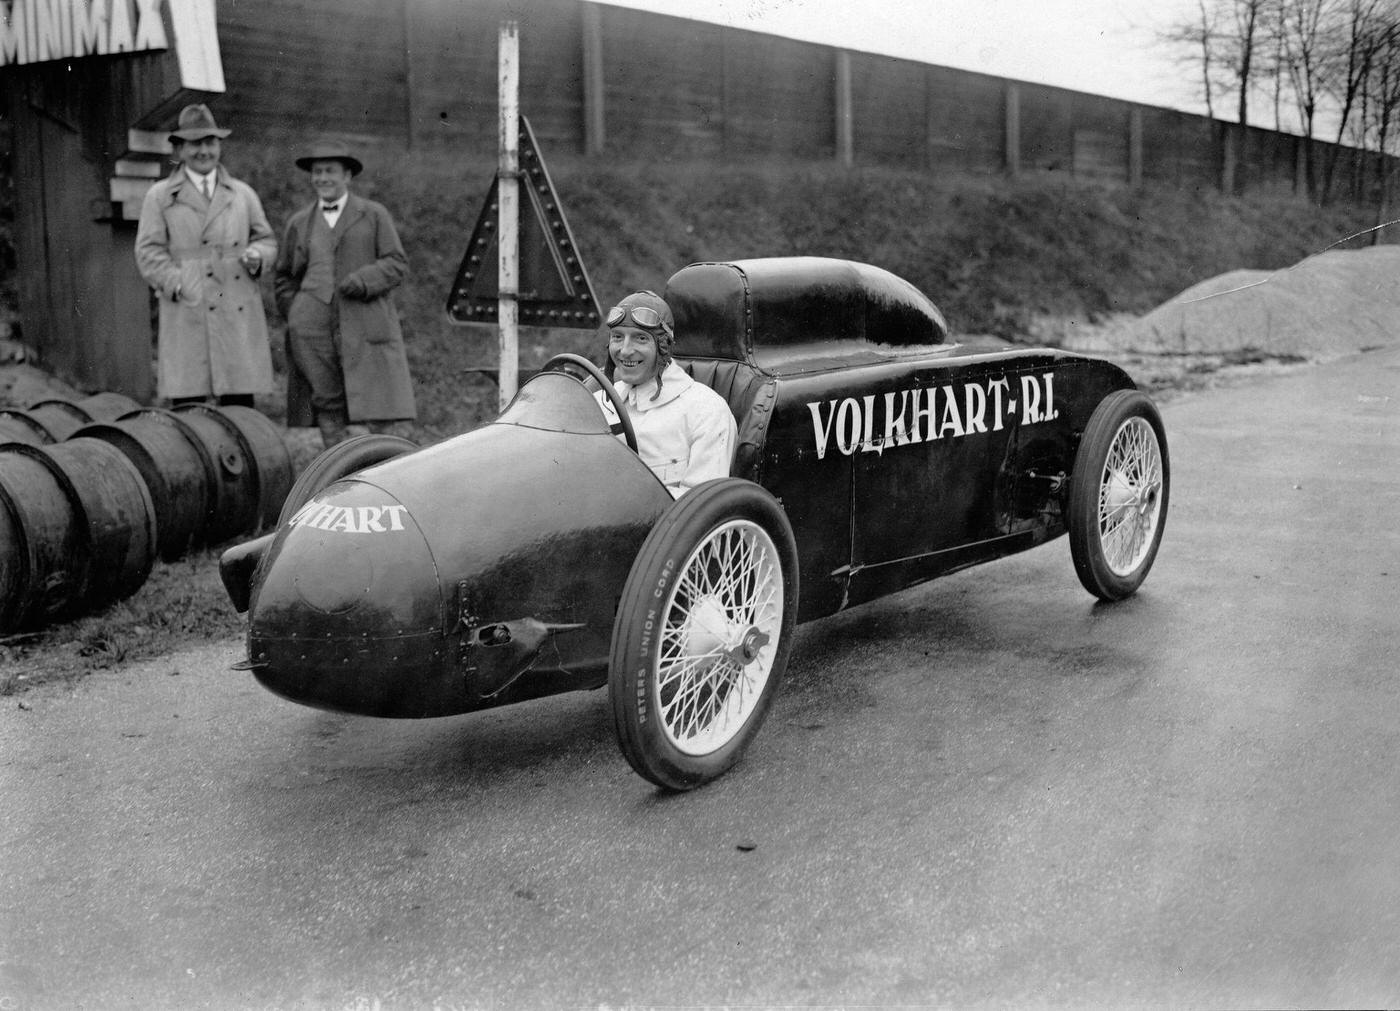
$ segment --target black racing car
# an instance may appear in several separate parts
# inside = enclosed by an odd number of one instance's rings
[[[763,721],[785,667],[795,626],[953,571],[1024,550],[1068,532],[1076,573],[1092,595],[1112,601],[1133,593],[1154,563],[1166,516],[1170,478],[1165,434],[1158,410],[1121,369],[1105,361],[1055,350],[972,351],[950,343],[940,310],[912,285],[880,268],[848,261],[803,257],[693,264],[671,277],[664,295],[675,314],[681,365],[728,400],[739,427],[732,476],[702,485],[675,501],[637,456],[625,408],[594,364],[561,354],[525,384],[495,423],[423,449],[390,436],[364,436],[328,450],[297,480],[274,533],[226,552],[221,571],[236,606],[249,612],[247,669],[276,694],[310,706],[381,717],[440,717],[560,692],[608,686],[621,749],[639,774],[669,789],[688,789],[718,776],[736,761]],[[624,421],[625,442],[612,435],[590,391],[601,386]]]

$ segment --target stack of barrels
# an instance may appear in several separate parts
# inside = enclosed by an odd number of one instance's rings
[[[0,407],[0,634],[33,629],[93,610],[129,596],[143,585],[158,558],[171,562],[191,550],[250,534],[274,522],[294,480],[293,465],[279,428],[253,408],[186,405],[173,410],[146,408],[120,394],[105,392],[78,399],[50,398],[17,407]]]

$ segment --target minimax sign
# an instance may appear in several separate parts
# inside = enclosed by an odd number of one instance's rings
[[[0,66],[17,65],[87,56],[166,49],[169,45],[160,10],[164,0],[9,0],[0,4],[4,17],[0,27]]]
[[[167,0],[0,0],[0,68],[59,60],[164,50],[172,48],[162,11]],[[169,14],[184,86],[222,92],[224,86],[218,48],[214,0],[170,0]]]

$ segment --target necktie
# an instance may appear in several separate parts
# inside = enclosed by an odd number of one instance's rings
[[[212,199],[212,186],[209,178],[206,176],[201,183],[204,196],[208,199]]]

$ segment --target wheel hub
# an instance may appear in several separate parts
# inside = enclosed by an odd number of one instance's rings
[[[771,637],[756,627],[751,626],[744,635],[738,646],[731,652],[731,656],[742,665],[746,665],[756,659],[760,650],[767,645]]]
[[[1141,511],[1142,499],[1138,489],[1121,473],[1114,473],[1108,480],[1105,498],[1106,504],[1111,512],[1116,512],[1127,509],[1136,509]]]
[[[707,655],[723,657],[742,667],[752,663],[772,637],[755,625],[745,625],[732,621],[722,604],[714,598],[706,598],[697,604],[689,618],[685,651],[688,656],[699,657]]]

